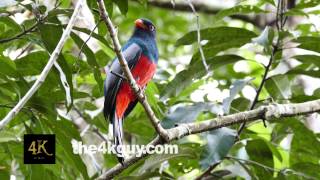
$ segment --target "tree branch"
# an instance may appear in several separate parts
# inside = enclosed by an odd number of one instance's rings
[[[45,67],[36,81],[33,85],[24,96],[12,110],[0,121],[0,130],[14,118],[19,112],[27,102],[34,94],[39,88],[45,80],[52,67],[56,61],[64,44],[69,36],[70,33],[76,21],[79,12],[82,7],[83,3],[83,0],[79,0],[76,5],[74,9],[74,11],[67,26],[62,35],[55,49],[51,55],[49,60]]]
[[[281,48],[281,41],[279,36],[275,45],[271,44],[273,49],[272,50],[268,64],[265,66],[265,70],[260,84],[257,90],[256,89],[256,94],[254,99],[250,107],[250,110],[254,109],[256,105],[259,101],[259,97],[262,90],[267,79],[268,75],[276,54]],[[280,21],[281,27],[277,24],[279,24],[279,16],[283,16],[284,10],[284,6],[280,6],[280,2],[283,0],[278,0],[277,10],[276,17],[276,21],[275,21],[277,29],[278,34],[281,32],[279,31],[283,31],[283,27],[285,23],[286,20],[283,20],[281,17]],[[209,175],[212,170],[222,162],[223,161],[220,161],[216,163],[211,165],[202,175],[199,176],[204,177],[206,177],[204,176]],[[240,135],[243,131],[246,126],[246,122],[245,122],[241,124],[239,129],[237,133],[237,137],[235,140],[235,142],[239,141],[240,137]],[[266,128],[266,123],[264,119],[263,118],[263,123]]]
[[[4,39],[0,39],[0,43],[5,43],[9,42],[13,40],[19,39],[21,37],[29,33],[34,31],[34,29],[38,26],[41,21],[38,21],[38,22],[34,24],[34,25],[20,33],[13,37]]]
[[[174,7],[170,0],[169,1],[149,0],[148,2],[148,6],[149,5],[160,8],[166,9],[179,11],[186,12],[193,12],[191,8],[190,10],[189,4],[183,1],[181,2],[175,2]],[[194,7],[197,12],[200,12],[208,14],[216,14],[222,9],[214,7],[208,5],[204,3],[198,3],[201,1],[192,1]],[[259,23],[259,19],[255,17],[253,17],[242,15],[231,15],[233,16],[229,16],[234,19],[238,19],[246,22],[251,23],[259,27],[265,27],[260,25]]]
[[[111,20],[109,17],[105,8],[104,2],[101,0],[97,0],[99,8],[100,17],[105,23],[107,27],[114,46],[114,50],[118,58],[120,64],[125,76],[128,81],[127,81],[132,89],[133,89],[140,103],[141,103],[145,110],[152,124],[157,132],[163,139],[167,141],[168,140],[168,136],[166,131],[161,125],[159,120],[156,116],[148,102],[144,93],[141,89],[137,84],[130,70],[121,50],[121,46],[117,36],[117,33]]]
[[[272,64],[274,60],[275,56],[279,49],[281,49],[280,44],[281,44],[281,40],[279,36],[279,33],[282,31],[286,21],[286,19],[283,19],[284,9],[283,0],[279,0],[278,3],[277,8],[276,19],[276,23],[277,27],[278,37],[277,41],[275,45],[273,45],[273,49],[267,66],[265,67],[265,71],[261,82],[259,88],[257,89],[257,93],[250,108],[250,110],[254,109],[257,102],[258,102],[260,94],[262,90],[267,79],[268,74],[270,70]],[[245,127],[247,123],[243,123],[240,127],[238,131],[238,138]],[[264,122],[263,120],[264,126],[266,126],[265,121]]]
[[[169,142],[180,139],[191,134],[195,134],[203,132],[217,129],[235,124],[263,119],[268,120],[272,119],[276,119],[280,120],[282,116],[283,117],[290,117],[300,115],[308,114],[316,112],[320,112],[320,99],[318,100],[310,101],[302,103],[292,104],[273,104],[266,106],[262,106],[256,109],[225,116],[219,117],[201,122],[180,124],[179,126],[168,130],[167,131],[169,135]],[[145,154],[141,157],[132,156],[128,159],[121,165],[120,163],[118,164],[101,175],[100,178],[105,179],[110,179],[120,173],[134,163],[149,155]],[[157,136],[150,144],[155,145],[162,144],[166,143]]]

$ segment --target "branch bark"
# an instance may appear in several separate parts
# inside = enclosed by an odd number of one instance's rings
[[[166,131],[161,125],[159,120],[156,116],[148,102],[144,93],[141,89],[137,84],[130,70],[121,50],[121,46],[117,36],[117,32],[111,20],[108,15],[103,1],[101,0],[97,0],[99,8],[100,17],[105,23],[109,32],[109,34],[112,40],[114,48],[114,50],[117,56],[122,69],[127,80],[130,86],[134,91],[140,103],[141,103],[145,110],[152,124],[159,135],[166,141],[169,139]]]
[[[175,2],[174,5],[169,1],[149,0],[148,2],[148,6],[149,5],[160,8],[166,9],[179,11],[186,12],[192,12],[192,8],[191,10],[188,3],[183,1],[179,2]],[[194,7],[197,12],[200,12],[208,14],[217,14],[221,9],[214,7],[208,5],[204,3],[198,3],[201,1],[192,1]],[[233,16],[229,16],[234,19],[238,19],[246,22],[251,23],[259,27],[264,27],[264,25],[259,24],[259,20],[257,17],[253,17],[242,15],[231,15]]]
[[[320,99],[318,100],[310,101],[302,103],[292,104],[273,104],[266,106],[262,106],[256,109],[225,116],[219,117],[212,119],[200,122],[192,123],[187,123],[181,124],[177,127],[167,130],[169,137],[169,142],[180,139],[191,134],[195,134],[203,132],[217,129],[235,124],[263,119],[268,120],[272,119],[276,119],[281,120],[282,117],[289,117],[301,115],[308,114],[316,112],[320,112]],[[99,178],[104,179],[110,179],[120,173],[131,165],[149,155],[145,154],[140,157],[133,156],[126,160],[123,165],[119,164],[102,174]],[[155,145],[167,143],[157,137],[149,144]]]
[[[45,67],[36,81],[33,85],[24,96],[12,110],[0,121],[0,130],[14,118],[20,111],[27,102],[34,94],[40,87],[45,80],[52,67],[56,61],[59,55],[62,48],[63,48],[64,44],[69,36],[70,33],[76,21],[78,13],[82,7],[83,3],[83,0],[79,0],[76,5],[74,9],[74,11],[67,26],[62,35],[55,49],[51,55],[49,60]]]

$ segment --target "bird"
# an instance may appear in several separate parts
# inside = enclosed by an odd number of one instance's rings
[[[135,22],[133,34],[121,49],[125,59],[136,82],[140,89],[145,89],[148,83],[153,77],[156,71],[159,55],[156,40],[156,29],[153,23],[149,20],[145,18],[138,18]],[[103,112],[105,118],[108,119],[113,130],[113,139],[115,147],[123,144],[123,121],[135,107],[138,101],[134,92],[124,77],[118,58],[114,58],[106,73],[106,78],[104,84],[104,97],[105,95]],[[124,163],[124,157],[123,152],[118,151],[116,152],[119,163]]]

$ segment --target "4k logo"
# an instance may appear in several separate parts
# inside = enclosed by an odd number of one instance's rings
[[[25,135],[24,136],[24,163],[27,164],[55,164],[55,135],[51,134],[27,134]]]

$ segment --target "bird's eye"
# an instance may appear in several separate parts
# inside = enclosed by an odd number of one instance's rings
[[[154,31],[155,29],[155,27],[151,25],[149,27],[150,31]]]

